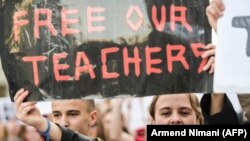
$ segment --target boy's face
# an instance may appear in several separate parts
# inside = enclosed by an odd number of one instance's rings
[[[191,105],[189,98],[187,94],[178,94],[174,95],[166,95],[160,96],[156,103],[155,108],[155,116],[153,122],[152,120],[152,124],[158,124],[177,125],[175,124],[182,125],[189,124],[193,125],[195,124],[199,124],[199,123],[194,110]]]
[[[92,112],[89,112],[88,109],[88,104],[82,100],[65,100],[61,101],[54,101],[52,102],[53,122],[57,123],[60,125],[71,129],[87,136],[91,136],[89,134],[90,126],[94,123],[91,123],[93,119],[92,118]]]

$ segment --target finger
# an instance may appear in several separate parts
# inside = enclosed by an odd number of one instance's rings
[[[20,105],[27,96],[29,93],[27,90],[25,91],[24,92],[20,94],[20,97],[19,95],[15,102],[15,106],[17,110],[18,109]]]
[[[214,56],[215,54],[215,49],[210,49],[212,50],[208,50],[203,53],[202,56],[203,60],[205,58],[211,57],[209,56]]]
[[[206,10],[206,14],[208,18],[209,23],[212,28],[216,30],[214,31],[217,31],[217,21],[218,17],[216,11],[212,8],[211,4],[210,6],[208,6]]]
[[[214,3],[216,3],[216,4],[221,11],[224,11],[225,9],[225,7],[222,0],[215,0]]]
[[[24,89],[22,88],[15,94],[14,99],[15,102],[17,98],[18,100],[18,98],[24,91]]]
[[[206,71],[210,68],[210,66],[211,68],[214,63],[214,57],[211,57],[207,63],[203,68],[203,71]]]
[[[214,73],[215,64],[213,63],[209,72],[210,74]]]
[[[22,112],[26,107],[35,105],[37,103],[35,102],[24,102],[26,103],[22,103],[17,110],[17,112]]]
[[[223,14],[223,12],[220,7],[220,2],[219,4],[216,0],[212,2],[211,1],[211,5],[215,12],[216,12],[216,16],[217,18],[222,16]]]
[[[202,47],[202,48],[207,50],[210,49],[214,49],[216,46],[212,44],[208,44],[208,45]]]
[[[214,7],[217,7],[213,5],[215,4],[211,3],[206,9],[206,14],[210,15],[208,16],[211,17],[212,17],[217,20],[219,16],[220,16],[218,11],[215,9],[218,9]]]
[[[18,118],[25,121],[25,119],[27,119],[28,114],[37,107],[35,105],[31,105],[26,107],[21,111],[21,112],[20,116]]]

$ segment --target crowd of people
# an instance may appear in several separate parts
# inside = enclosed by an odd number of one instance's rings
[[[36,106],[36,102],[23,102],[26,96],[28,96],[28,91],[22,89],[15,95],[15,106],[17,119],[13,118],[4,124],[0,124],[1,132],[0,134],[1,140],[16,141],[14,140],[35,141],[45,140],[48,136],[50,140],[76,140],[119,141],[146,141],[146,126],[151,124],[156,125],[162,124],[167,125],[186,125],[227,124],[249,124],[249,120],[245,117],[236,111],[231,101],[226,94],[203,94],[201,98],[197,98],[199,94],[188,93],[178,94],[166,94],[147,97],[149,101],[147,104],[145,101],[145,97],[131,98],[126,98],[104,99],[100,101],[85,99],[59,100],[51,102],[51,113],[46,115],[42,114]],[[137,126],[135,130],[131,130],[129,122],[136,119],[131,118],[131,109],[136,108],[132,106],[131,99],[141,101],[146,105],[144,109],[147,109],[148,114],[137,112],[146,118],[146,120],[140,119],[145,124],[142,126]]]
[[[152,97],[150,103],[147,107],[147,114],[143,113],[143,117],[144,126],[132,131],[128,124],[133,120],[130,116],[129,111],[132,107],[129,101],[132,98],[125,98],[105,99],[99,103],[94,100],[86,99],[56,100],[51,102],[52,113],[49,115],[43,115],[36,106],[37,102],[24,102],[24,99],[29,95],[29,91],[22,88],[16,94],[14,98],[14,102],[16,113],[16,118],[9,120],[7,124],[0,123],[0,140],[7,141],[14,141],[18,140],[29,141],[41,141],[45,140],[60,141],[93,141],[146,141],[146,124],[153,124],[176,125],[193,125],[216,124],[249,124],[249,117],[247,112],[244,108],[250,105],[246,105],[242,108],[244,112],[240,113],[236,112],[230,100],[226,94],[216,94],[214,93],[204,94],[200,100],[198,98],[196,94],[189,93],[175,94],[165,94],[157,95]],[[222,0],[213,0],[207,8],[207,17],[212,28],[217,32],[217,22],[219,17],[223,16],[224,6]],[[201,57],[210,59],[203,69],[205,71],[214,72],[215,45],[210,44],[203,48],[206,50]],[[247,95],[239,95],[239,97],[247,96],[243,99],[250,102],[250,97]],[[125,109],[126,112],[123,111],[123,106],[126,101],[128,103]],[[135,98],[139,100],[144,98]],[[21,121],[21,125],[17,120]]]

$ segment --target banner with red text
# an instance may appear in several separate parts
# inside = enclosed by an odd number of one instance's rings
[[[10,87],[10,94],[12,98],[20,88],[28,89],[30,93],[28,100],[39,100],[60,99],[108,97],[112,97],[128,95],[133,96],[141,96],[173,93],[194,92],[207,92],[212,86],[211,76],[205,72],[202,71],[202,67],[206,64],[207,60],[201,58],[202,51],[201,47],[211,42],[211,31],[205,14],[205,10],[210,0],[156,0],[135,0],[131,1],[115,0],[15,0],[9,0],[4,3],[3,17],[4,21],[0,34],[3,34],[4,43],[1,50],[2,65]]]

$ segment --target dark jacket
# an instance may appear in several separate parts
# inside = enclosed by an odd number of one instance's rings
[[[60,128],[62,132],[62,134],[61,141],[103,141],[103,140],[99,138],[93,139],[91,139],[88,137],[73,131],[67,128],[65,128],[57,124]]]
[[[201,108],[203,112],[203,115],[205,120],[205,124],[240,124],[240,120],[239,120],[236,112],[232,104],[227,96],[225,94],[224,101],[224,106],[221,112],[218,113],[211,116],[209,113],[210,113],[211,99],[211,94],[204,94],[201,100]]]

